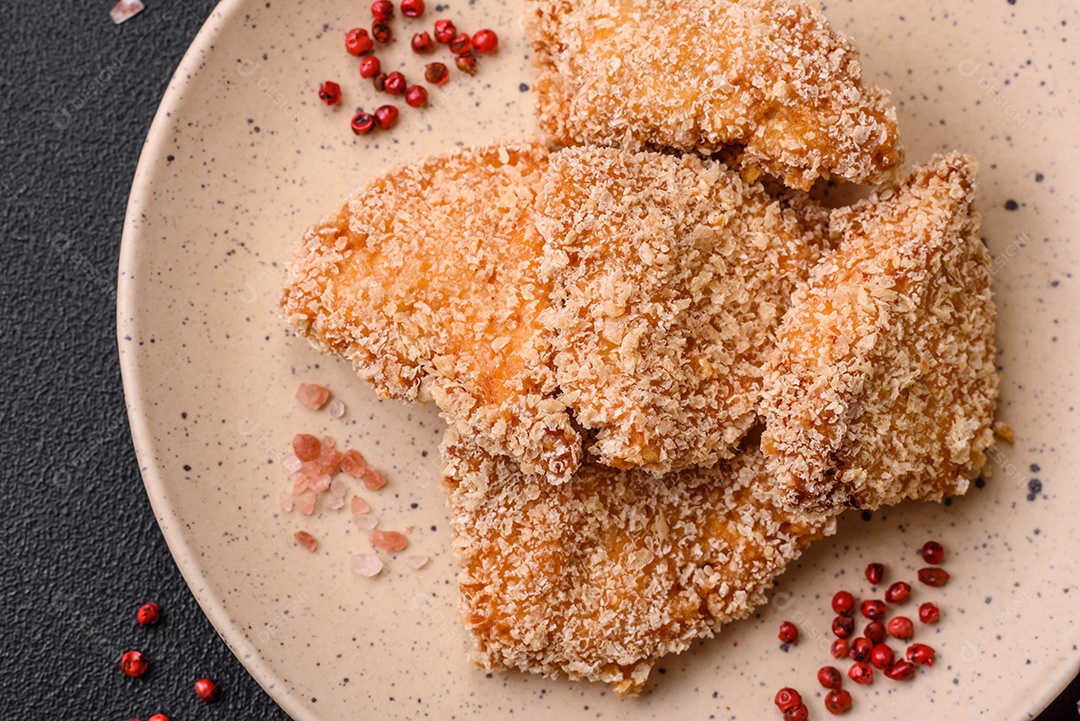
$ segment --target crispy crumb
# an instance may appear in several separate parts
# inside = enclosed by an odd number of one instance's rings
[[[872,508],[906,499],[936,500],[963,493],[985,464],[998,388],[994,338],[996,313],[992,299],[989,256],[978,236],[979,216],[971,207],[976,191],[975,160],[953,152],[916,169],[902,187],[880,191],[869,200],[833,212],[832,230],[843,237],[839,249],[814,270],[808,288],[799,294],[781,325],[778,344],[766,372],[762,447],[770,456],[770,470],[789,487],[788,502],[802,506]]]
[[[638,694],[659,657],[686,650],[694,639],[711,637],[723,624],[745,617],[764,601],[773,581],[812,539],[834,532],[834,517],[784,512],[773,501],[774,488],[764,470],[764,458],[755,447],[709,470],[696,469],[658,478],[639,471],[620,471],[592,464],[583,464],[572,480],[558,486],[520,472],[512,460],[493,456],[450,430],[442,447],[462,599],[462,619],[475,644],[472,660],[486,669],[508,668],[608,682],[619,695]]]
[[[827,213],[796,191],[776,199],[715,160],[598,148],[574,148],[553,153],[537,201],[539,230],[544,239],[544,271],[551,276],[554,296],[550,324],[554,335],[556,378],[577,423],[596,432],[590,451],[603,465],[663,472],[708,464],[735,454],[737,444],[756,418],[764,359],[794,288],[807,277],[828,243]]]
[[[733,145],[742,149],[744,161],[762,167],[795,188],[806,189],[819,177],[832,177],[863,184],[887,181],[903,161],[895,112],[887,92],[863,80],[859,53],[850,40],[832,29],[820,9],[810,3],[785,0],[527,0],[527,27],[533,39],[539,73],[535,85],[540,126],[563,144],[599,144],[635,149],[650,146],[711,153]]]

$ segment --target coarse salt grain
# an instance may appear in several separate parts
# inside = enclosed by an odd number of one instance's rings
[[[110,17],[114,24],[120,24],[140,13],[145,7],[141,0],[119,0],[117,3],[109,12]]]
[[[309,481],[309,487],[318,494],[329,489],[331,482],[331,476],[326,474],[320,474]]]
[[[367,514],[355,514],[352,518],[355,525],[362,530],[370,530],[375,528],[378,522],[377,518],[373,515]]]
[[[337,510],[343,508],[345,504],[345,501],[343,497],[333,496],[326,504],[327,508],[333,510]]]
[[[284,490],[279,495],[279,504],[282,510],[289,512],[293,511],[294,501],[293,493],[288,490]]]
[[[351,557],[350,564],[353,571],[360,575],[367,577],[372,577],[377,575],[383,570],[383,564],[381,560],[373,554],[358,554]]]
[[[344,482],[339,478],[334,478],[330,485],[331,494],[336,498],[342,498],[345,496],[347,488]]]
[[[298,505],[301,514],[309,516],[314,512],[316,497],[314,494],[306,494],[301,496]]]
[[[336,445],[336,440],[331,436],[327,435],[322,438],[322,445],[326,448],[334,448]]]
[[[406,559],[406,564],[414,570],[418,570],[424,567],[429,562],[429,558],[426,556],[408,556]]]
[[[369,540],[375,546],[391,552],[396,552],[404,550],[408,545],[408,540],[406,536],[400,532],[394,531],[373,530],[369,532]]]
[[[361,454],[355,450],[348,450],[343,455],[340,465],[342,471],[354,478],[362,478],[366,463]]]
[[[333,418],[338,418],[342,417],[345,411],[345,406],[343,402],[337,399],[331,401],[328,407],[329,415]]]
[[[364,499],[358,496],[354,496],[351,501],[351,511],[353,515],[367,514],[370,510],[370,506]]]
[[[386,485],[386,480],[379,471],[367,464],[364,469],[362,475],[364,486],[370,490],[378,490]]]
[[[296,393],[296,399],[304,406],[312,410],[317,410],[327,403],[329,396],[329,391],[323,386],[315,384],[301,384]]]
[[[288,454],[282,461],[282,465],[285,469],[287,471],[291,473],[295,473],[301,469],[302,461],[293,454]]]
[[[298,531],[294,533],[295,540],[308,551],[313,552],[317,549],[318,541],[311,534],[305,531]]]
[[[320,441],[313,435],[300,433],[295,435],[292,441],[293,450],[298,459],[305,462],[314,460],[319,457],[321,448]]]
[[[309,477],[302,474],[295,477],[292,493],[295,495],[299,495],[308,489]]]

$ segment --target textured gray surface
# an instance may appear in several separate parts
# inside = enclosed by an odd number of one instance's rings
[[[114,315],[116,267],[126,199],[142,142],[167,81],[213,4],[208,0],[148,0],[148,11],[118,28],[106,16],[113,0],[60,0],[52,4],[0,2],[0,25],[6,28],[0,75],[0,106],[5,132],[0,135],[0,215],[9,264],[0,288],[0,376],[5,380],[0,409],[3,492],[0,502],[0,539],[3,652],[0,656],[0,718],[44,718],[62,714],[83,718],[124,719],[164,712],[174,719],[285,718],[219,639],[191,597],[159,533],[142,486],[128,432],[116,352]],[[151,673],[139,680],[125,679],[118,671],[118,656],[130,647],[142,649],[151,660]],[[1075,682],[1041,720],[1075,719],[1080,686]],[[196,700],[190,685],[204,675],[218,680],[222,700],[207,706]],[[163,623],[147,630],[136,626],[135,609],[148,599],[163,606]]]

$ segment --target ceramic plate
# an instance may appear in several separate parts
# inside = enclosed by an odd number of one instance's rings
[[[424,112],[406,108],[394,131],[357,139],[348,128],[353,108],[378,104],[343,48],[344,31],[369,20],[365,3],[319,0],[300,3],[230,0],[219,6],[195,40],[167,90],[145,146],[132,190],[120,264],[118,333],[131,426],[147,490],[176,561],[209,618],[256,679],[295,719],[410,718],[758,718],[773,714],[771,696],[785,683],[801,688],[815,716],[823,717],[813,671],[827,661],[830,595],[839,587],[870,593],[860,571],[870,559],[888,563],[892,579],[913,577],[920,543],[932,536],[946,543],[953,581],[938,593],[917,588],[914,600],[937,598],[944,609],[942,622],[918,634],[939,650],[939,662],[910,685],[884,681],[853,690],[860,718],[891,718],[901,708],[909,718],[1026,718],[1041,709],[1078,670],[1080,566],[1072,510],[1080,506],[1077,433],[1080,380],[1077,375],[1080,244],[1072,241],[1080,220],[1076,181],[1080,152],[1076,139],[1079,8],[1075,2],[919,0],[827,4],[827,15],[862,47],[866,75],[893,90],[911,162],[957,147],[981,158],[984,235],[994,255],[1003,391],[999,416],[1015,430],[1015,443],[999,445],[997,472],[981,487],[947,505],[906,505],[865,518],[843,517],[837,537],[818,543],[781,579],[768,607],[681,656],[663,660],[641,697],[622,701],[601,685],[478,670],[465,660],[466,640],[459,626],[447,511],[437,481],[436,446],[443,427],[434,409],[380,399],[342,363],[326,359],[287,332],[275,312],[286,249],[308,226],[372,173],[458,144],[522,136],[535,130],[528,51],[515,1],[474,0],[428,9],[427,22],[395,20],[400,39],[383,60],[418,80],[424,60],[409,53],[406,38],[438,17],[453,17],[461,29],[495,28],[502,46],[474,78],[455,75]],[[368,497],[385,528],[411,528],[409,553],[430,556],[428,566],[413,571],[400,556],[384,555],[386,570],[373,580],[352,574],[347,559],[370,548],[345,511],[320,510],[310,518],[279,510],[278,495],[291,484],[282,462],[293,433],[330,433],[384,471],[390,485]],[[301,381],[325,383],[348,409],[341,419],[300,407],[292,397]],[[341,82],[346,100],[335,110],[320,104],[315,91],[324,78]],[[775,637],[783,618],[800,624],[804,641],[785,652]],[[306,553],[292,539],[303,528],[321,539],[318,553]]]

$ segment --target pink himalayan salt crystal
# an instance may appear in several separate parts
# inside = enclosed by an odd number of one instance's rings
[[[345,504],[344,497],[332,496],[326,504],[327,508],[333,510],[337,510],[343,508]]]
[[[320,440],[313,435],[300,433],[295,435],[292,441],[292,445],[294,453],[298,459],[305,462],[314,460],[319,457],[321,448]]]
[[[309,516],[313,514],[316,501],[316,496],[313,494],[306,494],[301,496],[298,505],[300,513],[304,515]]]
[[[366,514],[357,514],[352,516],[352,519],[355,525],[362,530],[370,530],[375,528],[378,522],[376,517],[374,515]]]
[[[330,475],[325,474],[321,474],[308,481],[309,488],[317,493],[323,492],[329,489],[332,480]]]
[[[330,485],[330,490],[333,497],[343,499],[347,491],[345,483],[339,478],[334,478]]]
[[[296,473],[302,466],[302,462],[293,454],[288,454],[282,461],[282,465],[287,472],[291,473]]]
[[[350,564],[353,571],[362,576],[371,577],[378,575],[383,570],[383,564],[381,560],[373,554],[358,554],[351,557]]]
[[[301,384],[296,393],[296,399],[304,406],[312,410],[317,410],[321,408],[325,405],[329,397],[329,391],[323,386],[315,384]]]
[[[343,402],[337,399],[331,401],[328,407],[329,415],[333,418],[341,418],[344,414],[345,410],[345,406]]]
[[[336,445],[336,440],[331,436],[327,435],[322,438],[322,445],[327,448],[334,448]]]
[[[344,455],[340,452],[332,448],[326,448],[325,444],[318,460],[321,472],[332,475],[336,474],[340,471],[342,462]]]
[[[363,474],[366,463],[361,454],[355,450],[348,450],[343,455],[340,466],[342,471],[354,478],[361,478]]]
[[[293,510],[294,502],[294,498],[293,493],[288,490],[284,490],[279,495],[279,505],[283,511],[290,512]]]
[[[305,475],[302,474],[295,476],[292,493],[295,495],[299,495],[308,489],[309,483],[309,477]]]
[[[418,570],[424,567],[429,562],[429,558],[426,556],[408,556],[406,559],[406,564],[414,570]]]
[[[317,540],[309,533],[305,531],[297,531],[294,536],[298,543],[308,551],[313,552],[317,549],[318,544]]]
[[[109,11],[110,18],[114,24],[118,25],[130,19],[141,12],[145,7],[141,0],[118,0],[117,4]]]
[[[358,496],[354,496],[351,501],[351,513],[354,515],[367,514],[370,510],[370,506],[364,499]]]
[[[370,490],[378,490],[386,485],[386,480],[377,470],[369,465],[364,468],[362,475],[363,484]]]
[[[403,534],[396,531],[371,530],[369,533],[369,539],[373,546],[392,552],[396,552],[404,550],[408,545],[408,538]]]

